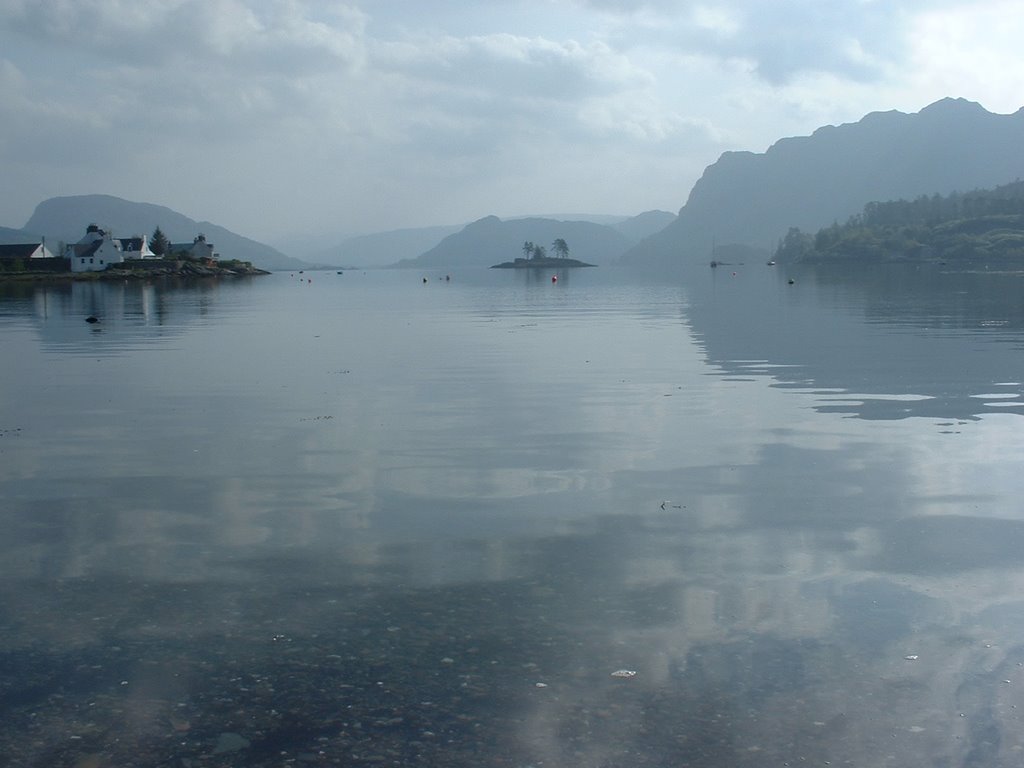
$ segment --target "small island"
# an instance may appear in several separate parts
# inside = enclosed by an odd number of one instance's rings
[[[569,247],[564,239],[558,237],[551,246],[556,256],[548,256],[546,248],[528,241],[524,242],[523,247],[524,257],[519,257],[513,260],[494,265],[490,268],[503,269],[541,269],[552,268],[559,269],[577,267],[592,267],[596,265],[569,258]]]

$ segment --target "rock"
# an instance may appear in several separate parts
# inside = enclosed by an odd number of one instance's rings
[[[240,751],[250,746],[250,742],[239,734],[231,732],[224,732],[219,735],[213,751],[214,754],[220,754]]]

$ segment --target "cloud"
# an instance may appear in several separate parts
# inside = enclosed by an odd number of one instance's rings
[[[494,34],[484,36],[429,38],[416,38],[380,46],[376,60],[383,70],[401,74],[421,87],[428,87],[431,93],[461,91],[492,102],[538,102],[573,103],[587,97],[610,94],[649,83],[652,76],[631,64],[628,59],[600,42],[584,45],[572,40],[559,42],[540,37],[530,38],[508,34]]]
[[[0,7],[0,27],[7,27],[27,37],[71,48],[87,60],[102,59],[142,68],[165,65],[169,61],[190,64],[215,62],[248,74],[258,71],[293,74],[318,70],[326,65],[357,65],[362,59],[362,39],[366,18],[358,9],[345,5],[332,6],[330,12],[315,12],[312,4],[291,0],[263,0],[259,3],[234,0],[15,0]]]
[[[642,45],[641,36],[666,47],[723,60],[740,59],[750,62],[751,70],[772,86],[782,86],[804,73],[827,73],[865,82],[882,76],[887,65],[904,60],[907,48],[904,42],[914,12],[919,8],[939,8],[950,4],[941,0],[927,4],[922,0],[861,0],[857,2],[822,2],[818,0],[790,0],[785,3],[768,3],[761,0],[732,0],[728,2],[695,2],[691,0],[579,0],[582,5],[617,18],[617,35],[623,40]]]
[[[8,0],[0,3],[1,164],[14,183],[0,194],[0,220],[52,194],[99,191],[145,200],[161,189],[161,202],[201,218],[247,220],[258,230],[268,224],[260,209],[270,201],[283,217],[309,222],[331,215],[361,231],[542,210],[587,207],[596,212],[628,212],[650,207],[677,209],[701,171],[727,149],[762,150],[782,136],[809,133],[821,124],[848,121],[880,108],[919,109],[941,95],[1017,99],[1016,50],[1021,14],[1006,0],[967,4],[946,0],[854,0],[846,4],[803,0],[772,4],[753,0],[497,0],[487,3],[349,0],[335,4],[305,0]]]

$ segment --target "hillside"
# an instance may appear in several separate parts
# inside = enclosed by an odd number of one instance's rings
[[[622,221],[616,222],[610,226],[630,239],[638,242],[661,231],[677,218],[676,214],[659,210],[651,210]]]
[[[385,267],[407,259],[412,259],[437,245],[443,238],[460,230],[463,225],[439,226],[401,229],[351,237],[330,248],[318,250],[310,254],[308,260],[312,262],[349,267]]]
[[[23,229],[27,231],[45,233],[48,242],[78,242],[91,222],[110,230],[116,236],[150,235],[159,226],[172,242],[191,242],[197,234],[204,233],[224,259],[237,259],[251,262],[262,269],[279,270],[303,268],[305,264],[271,247],[237,234],[210,222],[193,220],[169,208],[153,204],[134,202],[107,195],[86,195],[52,198],[40,203]]]
[[[0,227],[0,244],[14,244],[32,242],[37,242],[41,239],[40,235],[28,231],[24,229],[17,229],[5,227]]]
[[[612,226],[585,221],[564,221],[540,217],[506,220],[493,216],[486,217],[468,225],[460,231],[445,238],[436,246],[417,258],[398,263],[399,267],[415,267],[444,268],[472,266],[488,267],[521,256],[524,242],[533,242],[550,249],[551,243],[560,238],[568,243],[571,257],[596,265],[609,264],[617,259],[638,240],[639,236],[629,237],[619,229],[647,234],[660,228],[664,221],[665,212],[651,212],[619,222]]]
[[[843,225],[836,223],[812,235],[792,227],[776,251],[775,258],[780,261],[851,259],[866,261],[893,260],[939,260],[953,262],[979,262],[1024,265],[1024,182],[1016,182],[990,190],[978,190],[946,196],[923,196],[911,201],[872,202],[865,206],[862,213],[851,218]]]
[[[857,214],[868,201],[907,198],[1000,185],[1024,176],[1024,108],[1011,115],[994,115],[975,103],[960,99],[944,99],[910,115],[896,111],[872,113],[855,123],[819,128],[811,136],[781,139],[764,153],[728,152],[708,168],[692,190],[677,219],[659,233],[643,241],[623,257],[623,262],[641,268],[673,271],[690,264],[705,264],[714,244],[739,243],[771,251],[791,226],[810,232]]]

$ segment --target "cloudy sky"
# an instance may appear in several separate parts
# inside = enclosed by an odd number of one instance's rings
[[[1009,113],[1024,105],[1024,5],[1014,0],[447,0],[0,0],[0,226],[21,227],[39,201],[57,195],[100,193],[160,204],[286,249],[291,236],[351,234],[537,213],[636,213],[655,208],[676,211],[705,167],[727,150],[763,151],[779,137],[808,134],[820,125],[850,122],[878,109],[914,112],[944,96],[966,97],[994,112]]]

